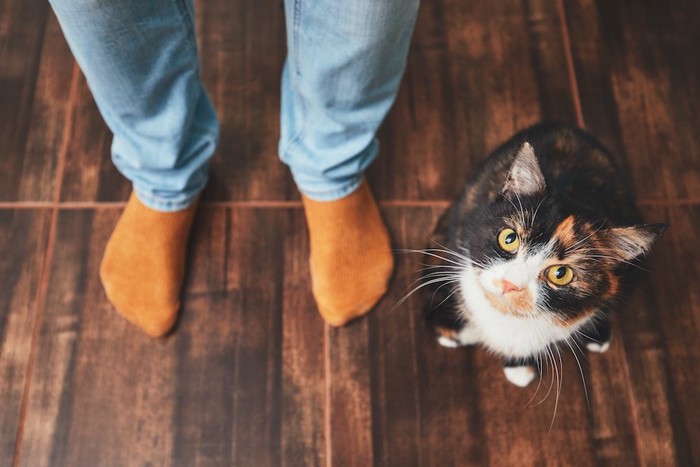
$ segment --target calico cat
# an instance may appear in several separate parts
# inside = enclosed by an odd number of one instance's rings
[[[641,257],[646,254],[665,229],[663,224],[642,224],[628,183],[608,151],[593,137],[578,129],[556,124],[540,124],[520,132],[493,153],[441,218],[433,235],[433,245],[424,251],[430,266],[424,280],[432,292],[427,308],[429,320],[438,334],[438,343],[450,347],[479,344],[504,358],[504,371],[508,380],[521,387],[527,386],[536,375],[536,367],[554,346],[575,340],[595,352],[607,351],[611,337],[610,316],[619,300],[630,288]]]

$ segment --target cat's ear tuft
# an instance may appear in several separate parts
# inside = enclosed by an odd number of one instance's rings
[[[666,228],[666,224],[643,224],[629,227],[621,227],[613,228],[608,231],[608,236],[611,252],[618,258],[624,261],[630,261],[648,253],[651,249],[653,245],[662,235]]]
[[[545,192],[545,180],[533,148],[527,141],[520,148],[511,166],[507,180],[502,190],[503,195],[514,193],[519,196],[527,196]]]

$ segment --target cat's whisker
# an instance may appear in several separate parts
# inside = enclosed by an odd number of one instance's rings
[[[542,404],[550,395],[554,385],[554,380],[556,372],[555,369],[556,366],[554,360],[553,354],[549,345],[544,348],[544,354],[547,358],[548,365],[550,373],[550,384],[547,392],[542,399],[535,404],[535,408],[536,407]]]
[[[396,309],[400,306],[407,300],[416,292],[421,289],[432,284],[448,281],[456,281],[453,279],[448,278],[440,277],[442,278],[433,279],[426,282],[416,287],[412,290],[397,303],[392,309]]]
[[[609,256],[599,254],[597,255],[584,255],[583,259],[588,259],[592,260],[597,259],[606,259],[611,260],[617,262],[621,262],[645,272],[650,273],[649,269],[644,268],[639,265],[634,263],[617,257]]]
[[[530,400],[526,403],[525,407],[528,407],[536,397],[539,392],[543,379],[543,367],[542,354],[541,352],[535,355],[535,360],[537,364],[537,370],[539,374],[539,378],[538,385]],[[536,333],[542,338],[542,334],[536,321],[530,321]]]
[[[534,226],[535,220],[538,212],[540,208],[543,203],[549,196],[549,194],[546,194],[538,204],[531,219],[530,227]]]
[[[458,266],[461,266],[461,264],[453,260],[448,259],[431,252],[424,250],[413,250],[407,249],[409,250],[396,250],[397,253],[412,253],[423,254],[434,257],[436,258]]]
[[[440,272],[436,272],[424,275],[416,279],[409,284],[409,288],[413,286],[417,283],[421,281],[426,279],[445,278],[453,280],[458,280],[458,276],[447,272],[438,271]]]
[[[582,366],[579,359],[570,343],[568,339],[564,341],[568,346],[572,352],[577,363],[580,373],[583,387],[585,396],[587,402],[587,406],[590,411],[590,401],[587,387]]]
[[[414,249],[404,249],[402,250],[394,250],[398,253],[408,253],[423,254],[440,259],[444,261],[460,267],[462,267],[465,265],[460,263],[455,260],[441,256],[434,252],[443,252],[450,253],[454,254],[454,252],[448,250],[432,249],[424,249],[420,250]],[[456,255],[461,259],[470,264],[484,268],[480,263],[469,258],[467,258],[461,255]]]
[[[566,327],[572,332],[582,336],[595,342],[599,342],[594,338],[586,334],[582,330],[578,329],[571,325],[561,318],[554,313],[549,312],[546,310],[542,310],[546,316],[555,320],[560,324]],[[583,352],[576,342],[574,341],[578,348]],[[590,319],[596,319],[595,315]]]
[[[462,255],[452,250],[436,241],[435,239],[431,238],[431,241],[437,245],[442,249],[442,251],[450,253],[454,255],[463,259],[468,260],[469,258]]]
[[[567,253],[576,250],[578,247],[584,243],[594,235],[598,233],[601,229],[602,230],[603,226],[602,225],[596,229],[590,234],[584,238],[578,241],[569,247],[564,251]]]
[[[553,414],[552,419],[548,433],[551,433],[556,416],[562,387],[563,379],[563,364],[560,351],[559,351],[558,347],[554,346],[554,348],[557,352],[559,364],[561,371],[557,371],[558,382],[554,410]]]
[[[458,285],[449,295],[438,304],[435,308],[438,308],[448,300],[456,293],[460,290]],[[432,301],[431,304],[432,306]]]

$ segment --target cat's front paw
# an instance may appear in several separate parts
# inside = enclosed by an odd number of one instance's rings
[[[601,343],[597,342],[587,342],[586,347],[589,351],[599,353],[604,353],[609,349],[610,345],[610,341],[609,341]]]
[[[508,367],[504,367],[503,371],[506,377],[509,381],[517,386],[521,387],[525,387],[530,384],[537,374],[533,366],[525,365],[527,366]]]
[[[450,329],[439,328],[437,329],[438,335],[438,343],[444,347],[453,348],[471,345],[478,343],[480,340],[478,334],[474,328],[467,326],[458,331]]]

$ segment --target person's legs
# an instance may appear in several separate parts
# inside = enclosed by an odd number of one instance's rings
[[[280,157],[288,165],[303,196],[311,240],[311,269],[314,293],[321,314],[330,324],[340,325],[367,312],[385,292],[393,266],[388,234],[368,187],[363,181],[363,172],[378,154],[378,145],[374,135],[396,97],[418,8],[418,0],[358,0],[343,2],[332,0],[285,0],[289,52],[283,73]]]
[[[154,336],[165,334],[175,321],[184,266],[184,251],[194,212],[194,202],[207,181],[207,163],[214,151],[218,136],[218,124],[215,112],[201,83],[192,17],[193,11],[190,0],[109,1],[105,0],[50,0],[73,53],[85,75],[101,114],[114,134],[112,155],[115,165],[133,184],[134,192],[108,244],[100,272],[108,297],[122,315]]]

